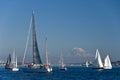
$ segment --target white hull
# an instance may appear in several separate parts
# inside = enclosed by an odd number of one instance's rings
[[[104,69],[112,69],[112,67],[104,67]]]
[[[12,71],[19,71],[19,68],[12,68]]]
[[[68,69],[65,67],[61,67],[58,69],[65,71]]]
[[[47,72],[52,72],[52,68],[47,67],[47,69],[46,67]]]

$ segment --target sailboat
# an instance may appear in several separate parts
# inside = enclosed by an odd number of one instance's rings
[[[17,65],[17,57],[14,49],[13,53],[12,62],[11,61],[12,67],[12,71],[19,71],[19,69]]]
[[[59,69],[63,71],[67,70],[67,69],[63,61],[63,56],[61,52],[60,60]]]
[[[49,72],[46,70],[45,65],[43,65],[42,60],[41,61],[40,54],[39,53],[38,45],[37,45],[37,36],[36,37],[35,20],[34,20],[34,11],[32,12],[32,18],[31,18],[30,29],[29,29],[29,33],[32,28],[32,36],[34,37],[32,39],[33,40],[33,62],[31,64],[28,64],[28,68],[23,71],[26,71],[26,72]],[[23,57],[23,63],[22,63],[24,65],[24,62],[25,62],[25,55],[26,53],[24,53],[24,57]],[[27,39],[27,44],[28,44],[28,39]],[[26,52],[27,50],[24,51]],[[28,38],[29,38],[29,37]]]
[[[107,55],[104,61],[104,69],[112,69],[111,61],[110,60],[109,55]]]
[[[87,68],[89,66],[89,64],[87,60],[85,64]]]
[[[103,69],[103,65],[100,54],[97,48],[96,53],[95,60],[93,69]]]
[[[10,53],[7,59],[7,61],[5,65],[5,69],[12,69],[11,64],[11,55]]]
[[[52,68],[48,60],[48,56],[47,49],[47,39],[46,37],[45,42],[46,46],[45,44],[46,49],[45,47],[46,51],[45,49],[46,57],[46,62],[45,67],[47,71],[47,72],[51,72],[52,70]]]

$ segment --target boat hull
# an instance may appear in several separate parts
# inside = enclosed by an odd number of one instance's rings
[[[48,72],[52,72],[52,67],[50,66],[45,66],[46,71]]]
[[[9,67],[5,67],[5,69],[7,69],[11,70],[13,68]]]
[[[101,69],[105,69],[102,67],[98,67],[100,68],[91,68],[93,69],[100,70]]]
[[[112,67],[104,67],[104,69],[112,69]]]
[[[47,72],[51,72],[52,70],[52,68],[46,68]]]
[[[63,67],[59,68],[61,71],[66,71],[68,69],[66,67],[62,68]]]
[[[12,68],[12,71],[19,71],[19,68]]]
[[[43,68],[26,68],[22,69],[23,71],[23,72],[36,73],[44,73],[48,72],[47,69]]]

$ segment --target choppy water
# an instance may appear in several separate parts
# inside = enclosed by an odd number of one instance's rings
[[[102,71],[93,70],[92,68],[78,67],[68,67],[68,70],[66,71],[60,71],[57,67],[53,67],[53,72],[49,73],[31,73],[23,72],[21,67],[19,72],[13,72],[9,70],[5,70],[4,67],[0,67],[0,80],[120,80],[120,67],[114,67],[113,69],[109,70],[100,70]]]

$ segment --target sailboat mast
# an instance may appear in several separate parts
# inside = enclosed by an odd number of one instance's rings
[[[15,67],[17,67],[17,56],[15,56]]]
[[[49,64],[48,59],[47,47],[47,36],[45,39],[45,46],[46,58],[46,65],[48,65]]]
[[[63,57],[62,52],[61,50],[61,65],[63,66],[64,65],[63,61]]]
[[[15,52],[16,54],[15,50],[14,48],[12,58],[12,63],[14,67],[15,65],[15,59],[16,61],[15,56]]]

